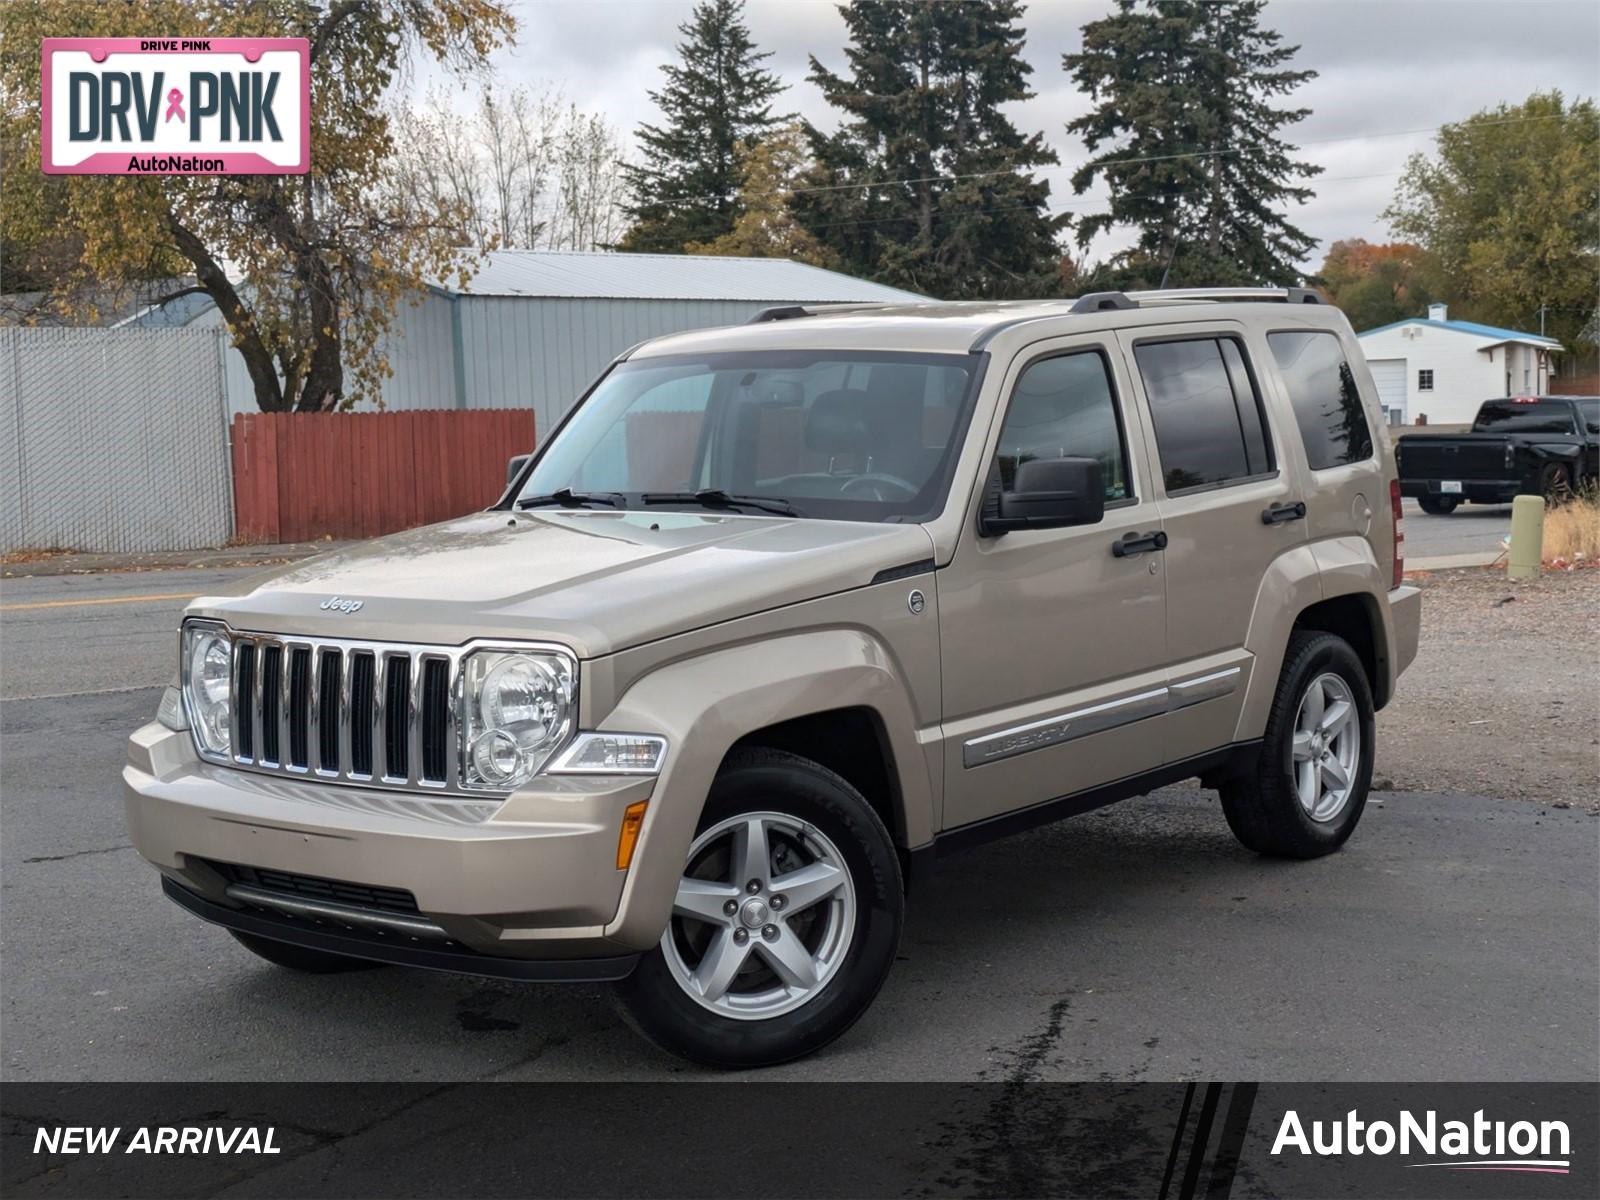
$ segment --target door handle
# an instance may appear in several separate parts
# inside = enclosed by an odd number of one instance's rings
[[[1112,544],[1112,554],[1118,558],[1144,553],[1164,550],[1168,543],[1168,537],[1163,530],[1147,534],[1130,533]]]
[[[1272,525],[1306,518],[1307,508],[1305,502],[1298,502],[1274,504],[1261,511],[1261,519],[1263,524]]]

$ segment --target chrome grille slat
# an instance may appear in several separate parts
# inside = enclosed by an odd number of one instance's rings
[[[233,633],[234,685],[232,710],[234,754],[229,761],[240,767],[279,775],[377,788],[481,798],[484,793],[462,788],[459,729],[464,657],[486,644],[477,642],[462,646],[418,645],[240,631]],[[560,649],[541,644],[529,648],[549,653]]]
[[[425,770],[422,735],[424,714],[423,693],[426,674],[426,658],[420,655],[412,662],[409,677],[409,703],[410,715],[405,736],[407,773],[411,781],[421,783]]]
[[[276,713],[278,730],[277,759],[280,766],[291,770],[290,726],[291,692],[290,681],[292,674],[290,663],[292,655],[292,642],[280,645],[276,678],[280,695]]]

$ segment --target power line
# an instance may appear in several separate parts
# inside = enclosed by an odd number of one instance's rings
[[[955,182],[1016,174],[1011,169],[984,172],[947,174],[822,185],[750,194],[749,199],[764,198],[775,195],[797,195],[936,182]],[[1156,155],[1130,156],[1041,167],[1030,174],[1045,175],[1092,166],[1102,167],[1130,164],[1220,157],[1240,153],[1244,147],[1237,146],[1218,150],[1195,151]],[[1292,151],[1308,146],[1440,132],[1448,126],[1462,123],[1447,123],[1443,125],[1311,139],[1286,148]],[[1474,123],[1473,128],[1562,119],[1566,114],[1548,114],[1539,116],[1517,117]],[[726,199],[722,194],[707,194],[699,196],[675,198],[680,202],[715,201]]]
[[[818,226],[804,226],[807,233],[824,229],[842,229],[847,226],[878,226],[898,221],[910,221],[903,213],[896,216],[867,216],[840,221],[830,221]],[[994,213],[1020,213],[1024,211],[1034,211],[1037,205],[998,205],[991,208],[962,208],[953,216],[983,216]],[[1365,179],[1391,179],[1401,172],[1397,170],[1391,171],[1375,171],[1369,174],[1335,174],[1319,181],[1325,184],[1340,184]],[[1206,193],[1190,190],[1190,192],[1141,192],[1123,197],[1127,200],[1176,200]],[[1051,213],[1068,208],[1093,208],[1105,200],[1078,200],[1078,202],[1052,206]],[[653,244],[664,250],[679,243],[660,240]],[[1115,226],[1131,226],[1131,221],[1114,221]]]

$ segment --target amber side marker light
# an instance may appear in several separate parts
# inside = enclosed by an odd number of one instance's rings
[[[648,801],[638,801],[628,806],[624,813],[619,838],[616,859],[617,870],[626,870],[630,866],[641,829]]]

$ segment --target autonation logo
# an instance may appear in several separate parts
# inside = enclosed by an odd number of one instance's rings
[[[1294,1109],[1284,1112],[1271,1152],[1274,1157],[1297,1151],[1302,1156],[1421,1156],[1435,1161],[1403,1164],[1409,1168],[1438,1168],[1466,1171],[1492,1171],[1567,1175],[1570,1170],[1570,1130],[1564,1121],[1489,1120],[1482,1109],[1474,1112],[1470,1120],[1442,1120],[1432,1109],[1419,1116],[1402,1109],[1395,1120],[1364,1120],[1354,1108],[1338,1119],[1304,1122]]]

